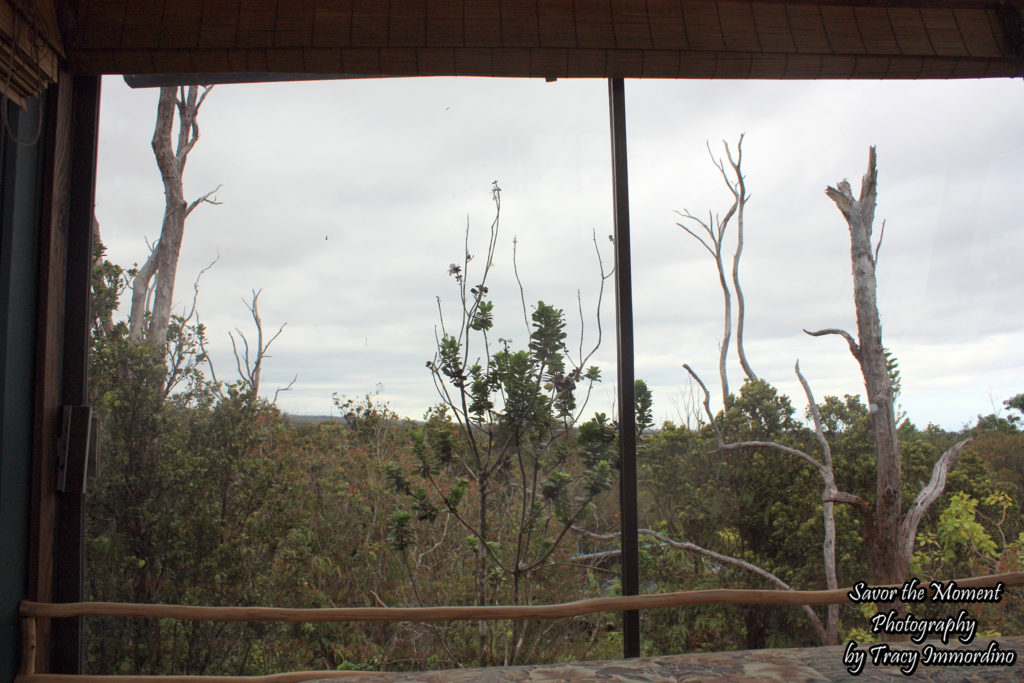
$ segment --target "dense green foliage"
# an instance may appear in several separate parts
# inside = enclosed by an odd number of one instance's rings
[[[795,588],[826,588],[822,560],[821,480],[815,471],[797,458],[766,449],[714,452],[717,439],[709,424],[689,427],[669,424],[645,440],[641,453],[641,500],[647,516],[640,523],[768,569]],[[1016,430],[1017,419],[992,416],[979,417],[976,425],[955,433],[931,426],[921,431],[905,420],[900,431],[904,478],[904,506],[910,505],[940,455],[968,432],[976,438],[949,477],[946,491],[925,517],[919,532],[912,574],[923,582],[1021,570],[1024,536],[1019,504],[1024,433]],[[646,651],[651,654],[704,649],[771,647],[815,644],[807,618],[795,608],[715,608],[651,612]],[[770,440],[814,453],[816,447],[813,429],[796,420],[788,399],[763,382],[747,382],[716,420],[726,440]],[[833,454],[837,481],[844,490],[873,491],[874,461],[869,412],[857,396],[828,397],[817,407]],[[650,590],[668,591],[720,587],[774,588],[763,578],[730,565],[723,565],[670,547],[649,548],[643,572]],[[862,517],[850,506],[836,506],[838,583],[848,587],[868,576]],[[1013,590],[998,606],[967,606],[993,634],[1024,632],[1024,604]],[[853,633],[863,642],[866,621],[860,612],[848,607],[842,612],[841,635]],[[1005,429],[993,430],[989,425],[998,421]]]
[[[297,426],[243,382],[217,385],[203,375],[205,329],[178,318],[173,325],[169,352],[129,340],[125,324],[108,322],[124,281],[119,269],[107,263],[95,271],[91,401],[103,417],[104,472],[89,490],[87,593],[91,600],[220,605],[333,606],[548,603],[617,592],[615,544],[578,536],[570,526],[615,531],[616,425],[602,414],[581,421],[581,390],[600,379],[598,372],[566,357],[563,311],[539,301],[533,310],[526,349],[501,343],[470,364],[467,348],[492,328],[493,305],[476,288],[462,330],[442,337],[430,369],[449,397],[417,422],[401,419],[376,397],[338,401],[343,421]],[[87,619],[88,671],[99,673],[257,674],[295,669],[422,669],[472,663],[530,662],[619,656],[618,616],[605,614],[551,622],[420,624],[359,623],[327,626]],[[710,424],[667,425],[643,432],[640,441],[641,525],[765,567],[796,588],[823,588],[821,478],[800,459],[757,449],[716,454]],[[969,430],[977,437],[952,473],[945,493],[922,523],[912,573],[923,580],[1020,570],[1024,547],[1019,501],[1024,500],[1024,434],[1020,430],[1023,397],[1006,400],[1009,415],[981,416]],[[648,611],[642,625],[645,654],[814,644],[806,616],[795,608],[709,607]],[[726,439],[769,439],[814,453],[818,443],[787,397],[764,382],[747,382],[715,419]],[[818,407],[834,456],[837,482],[845,490],[872,491],[874,475],[868,412],[858,397],[826,397]],[[725,587],[768,587],[764,578],[657,542],[642,541],[643,592]],[[922,430],[905,421],[900,430],[907,504],[939,455],[961,435],[930,426]],[[848,505],[837,508],[839,585],[849,585],[867,576],[861,517]],[[1024,615],[1019,594],[1010,591],[1003,603],[978,610],[985,632],[1021,633]],[[651,392],[637,382],[639,428],[651,422]],[[866,624],[859,611],[844,607],[841,632],[848,634]]]

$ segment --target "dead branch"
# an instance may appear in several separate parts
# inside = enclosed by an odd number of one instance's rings
[[[907,557],[909,570],[909,559],[913,553],[913,547],[916,540],[918,526],[923,516],[934,502],[944,491],[949,470],[957,463],[961,456],[963,448],[974,439],[968,438],[956,443],[943,454],[934,465],[929,482],[923,487],[910,507],[900,527],[901,557]]]
[[[821,423],[820,416],[812,391],[806,379],[800,370],[798,359],[794,367],[794,371],[798,378],[805,393],[815,428],[815,434],[824,455],[825,465],[828,469],[832,467],[832,455],[830,445],[824,435]]]
[[[190,322],[196,311],[199,288],[200,281],[203,275],[219,262],[220,257],[219,250],[217,256],[206,266],[200,270],[195,279],[193,285],[193,297],[191,307],[187,315],[183,316],[183,322]]]
[[[834,491],[825,499],[822,500],[825,502],[834,502],[845,503],[857,508],[866,516],[866,521],[871,522],[871,506],[865,501],[857,495],[842,491]]]
[[[685,208],[683,212],[675,211],[677,215],[698,225],[707,236],[706,240],[693,228],[679,222],[675,223],[693,237],[706,249],[715,261],[723,296],[723,333],[719,357],[719,370],[723,403],[727,404],[729,400],[729,387],[726,362],[732,333],[731,320],[732,295],[727,281],[722,253],[725,233],[728,227],[729,222],[737,210],[738,204],[735,200],[723,218],[712,218],[710,210],[707,223],[693,215]]]
[[[867,521],[871,521],[870,514],[871,508],[864,500],[853,494],[838,490],[835,484],[831,448],[824,434],[817,405],[808,382],[801,372],[797,361],[795,371],[804,390],[815,427],[815,433],[825,457],[824,469],[829,475],[826,479],[826,489],[823,495],[823,503],[836,502],[848,504],[858,508],[867,515]]]
[[[518,239],[515,235],[512,240],[513,248],[513,256],[512,261],[513,267],[513,271],[519,290],[522,313],[527,336],[529,335],[530,325],[525,296],[525,290],[518,271],[517,249],[518,243]]]
[[[256,327],[255,356],[250,360],[250,345],[244,333],[236,329],[243,347],[241,354],[233,334],[229,332],[238,373],[243,383],[247,385],[254,396],[258,395],[263,364],[264,360],[269,357],[268,352],[270,347],[283,331],[287,323],[283,323],[270,339],[264,342],[263,322],[258,309],[258,299],[263,290],[252,290],[252,296],[251,303],[243,301],[250,313]]]
[[[719,240],[710,226],[713,221],[710,211],[707,223],[692,214],[685,208],[683,212],[675,211],[675,213],[681,217],[692,221],[701,227],[708,236],[712,244],[709,244],[700,234],[690,227],[682,223],[677,222],[676,225],[681,228],[697,240],[709,253],[712,257],[716,257],[716,251],[712,246]]]
[[[846,339],[852,355],[859,361],[860,359],[860,348],[856,341],[850,333],[844,330],[835,328],[827,328],[815,331],[803,330],[806,334],[816,337],[827,335],[838,335]]]
[[[736,217],[737,227],[736,249],[733,256],[731,277],[737,300],[737,350],[741,366],[747,378],[752,381],[759,379],[747,360],[743,343],[743,335],[745,319],[745,300],[739,280],[739,265],[744,243],[744,212],[749,196],[746,192],[745,181],[741,168],[743,133],[737,142],[737,153],[735,159],[727,142],[722,140],[728,165],[711,151],[710,145],[706,143],[708,153],[734,200],[722,218],[709,213],[707,221],[698,218],[688,210],[674,212],[686,221],[675,223],[699,242],[715,261],[723,296],[724,319],[723,324],[723,337],[720,347],[719,370],[722,386],[723,403],[729,404],[729,389],[726,365],[732,333],[732,296],[726,276],[723,254],[725,234],[731,219]]]
[[[737,300],[737,324],[736,333],[737,351],[741,366],[745,374],[750,381],[756,381],[758,377],[749,364],[745,352],[743,337],[745,318],[745,300],[742,288],[739,281],[739,265],[744,243],[744,212],[746,203],[749,199],[745,187],[745,180],[741,170],[742,156],[742,145],[744,134],[741,134],[737,144],[737,156],[734,162],[729,145],[723,140],[726,156],[735,176],[735,182],[731,181],[725,171],[724,165],[720,159],[715,162],[738,205],[737,214],[737,244],[733,259],[732,272],[732,278]]]
[[[195,340],[199,345],[201,354],[195,362],[190,362],[192,354],[189,348],[191,340],[186,337],[186,327],[196,315],[199,286],[202,276],[208,271],[219,261],[220,254],[199,272],[193,284],[193,298],[190,310],[177,318],[180,332],[173,338],[167,340],[165,353],[168,372],[166,378],[163,396],[167,397],[186,375],[189,371],[195,369],[204,357],[211,369],[211,376],[216,383],[216,379],[213,369],[212,362],[206,352],[203,333],[198,330],[195,336]]]
[[[602,256],[596,240],[596,231],[592,231],[592,241],[594,246],[600,277],[597,301],[595,309],[595,315],[597,331],[597,338],[593,347],[585,356],[583,352],[584,320],[580,290],[577,291],[580,320],[580,334],[578,363],[574,363],[570,355],[566,349],[566,357],[576,370],[583,372],[587,364],[600,347],[603,339],[603,328],[601,320],[601,308],[603,301],[603,294],[606,281],[613,276],[615,271],[614,266],[609,272],[605,271]],[[580,403],[579,410],[572,420],[575,424],[582,416],[590,397],[594,382],[588,382],[586,395]]]
[[[223,392],[219,381],[215,373],[215,368],[211,357],[206,348],[206,343],[202,336],[198,340],[201,353],[206,360],[209,371],[213,389],[217,394],[218,396],[223,397]]]
[[[271,403],[276,404],[280,393],[286,392],[291,390],[297,380],[297,373],[285,387],[278,387],[275,391],[274,396]]]
[[[710,397],[708,389],[700,377],[689,365],[684,363],[682,366],[699,385],[703,393],[704,397],[702,402],[710,423],[716,435],[717,441],[720,444],[725,442],[720,432],[710,407]]]
[[[221,183],[217,187],[203,195],[192,201],[187,208],[185,214],[187,218],[197,206],[202,203],[207,203],[213,205],[220,205],[223,203],[216,200],[215,193],[221,189],[222,185]]]
[[[774,450],[800,458],[816,469],[822,476],[826,476],[826,468],[813,457],[797,449],[774,442],[757,440],[749,440],[724,444],[720,444],[717,448],[711,451],[712,452],[739,450],[747,448],[766,448]]]
[[[794,369],[807,398],[815,429],[815,434],[824,455],[824,466],[819,470],[824,480],[822,502],[824,534],[823,543],[824,567],[828,589],[837,589],[836,561],[835,557],[836,539],[836,532],[834,512],[834,503],[828,498],[838,490],[835,481],[831,448],[824,434],[818,409],[810,386],[801,371],[797,359]],[[827,610],[827,634],[829,643],[838,643],[839,606],[830,605]]]
[[[775,585],[786,591],[793,591],[791,586],[771,572],[747,561],[704,548],[693,543],[677,541],[658,532],[644,528],[640,528],[636,531],[641,535],[648,536],[673,547],[710,558],[716,561],[732,565],[759,575]],[[822,645],[828,642],[825,628],[819,617],[809,605],[800,605],[810,621]],[[604,534],[589,531],[573,525],[572,529],[578,533],[597,540],[613,540],[622,536],[621,532],[615,532]]]

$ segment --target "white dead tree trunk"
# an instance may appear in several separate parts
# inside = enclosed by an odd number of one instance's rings
[[[722,389],[723,403],[728,403],[730,394],[727,372],[727,361],[732,334],[732,298],[723,255],[725,234],[731,220],[735,217],[737,222],[737,235],[736,248],[733,256],[731,278],[735,291],[738,306],[737,335],[737,350],[741,365],[747,377],[752,381],[758,379],[748,363],[743,345],[743,334],[745,314],[745,302],[739,279],[739,264],[743,246],[744,208],[749,197],[746,193],[744,178],[741,170],[743,134],[737,143],[737,154],[735,161],[728,144],[723,142],[730,170],[726,171],[725,162],[715,156],[708,146],[708,152],[733,197],[733,202],[723,217],[708,215],[707,221],[697,217],[686,210],[675,212],[687,222],[675,223],[700,243],[715,261],[723,294],[723,334],[719,356],[719,372]]]
[[[188,156],[199,139],[198,112],[212,86],[203,86],[201,94],[198,86],[167,87],[160,88],[157,119],[151,144],[161,173],[165,196],[165,209],[160,236],[144,264],[138,269],[132,284],[132,300],[129,325],[131,337],[136,340],[148,339],[161,344],[166,341],[177,269],[186,218],[201,203],[218,203],[210,197],[215,193],[216,188],[188,204],[184,197],[182,178]],[[179,114],[176,144],[173,138],[175,111]]]
[[[873,582],[877,584],[899,584],[906,581],[919,522],[927,510],[944,489],[948,471],[958,461],[963,448],[970,440],[966,439],[954,445],[935,464],[930,482],[923,487],[904,519],[901,508],[902,473],[892,386],[882,341],[876,294],[877,285],[875,272],[880,244],[872,246],[872,231],[877,195],[876,149],[871,146],[867,171],[863,178],[859,197],[854,198],[850,184],[846,179],[826,190],[826,195],[834,202],[848,223],[851,240],[851,254],[858,335],[856,341],[849,332],[837,329],[826,329],[807,333],[813,336],[836,334],[844,338],[860,367],[866,389],[876,450],[876,496],[873,513],[873,525],[869,527],[867,542]]]

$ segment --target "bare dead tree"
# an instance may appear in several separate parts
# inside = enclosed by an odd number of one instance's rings
[[[729,386],[727,372],[727,361],[732,334],[732,293],[726,273],[724,252],[725,244],[725,234],[731,220],[735,217],[737,224],[736,248],[733,255],[731,277],[737,301],[737,349],[740,362],[746,376],[751,380],[758,379],[747,360],[743,344],[743,335],[745,315],[745,301],[739,279],[739,264],[743,248],[744,209],[748,198],[741,168],[743,135],[741,133],[737,146],[737,152],[735,160],[727,142],[723,141],[729,170],[721,158],[716,158],[708,145],[708,153],[733,197],[733,202],[723,216],[713,215],[709,211],[707,220],[699,218],[686,209],[674,212],[685,220],[676,224],[700,243],[715,261],[723,294],[723,334],[719,356],[719,372],[722,388],[723,403],[729,400]]]
[[[251,302],[242,301],[250,312],[256,328],[256,337],[254,346],[250,347],[249,341],[241,330],[236,329],[239,339],[237,343],[234,335],[229,331],[237,371],[240,378],[255,397],[259,392],[264,359],[269,357],[268,351],[273,343],[279,337],[287,323],[283,323],[276,332],[268,340],[264,339],[263,323],[258,307],[258,300],[262,290],[252,290]],[[273,401],[275,402],[281,392],[290,390],[297,379],[296,375],[287,386],[276,390]]]
[[[876,453],[876,499],[874,507],[874,536],[867,542],[873,581],[877,584],[899,584],[906,580],[919,523],[925,512],[944,490],[948,472],[959,459],[963,448],[971,439],[959,442],[946,451],[935,464],[930,481],[922,489],[904,518],[901,507],[902,476],[893,389],[882,339],[877,303],[876,267],[881,240],[872,246],[872,230],[877,198],[877,167],[875,146],[869,149],[868,169],[862,180],[859,197],[854,197],[850,183],[846,179],[825,190],[847,221],[851,240],[851,253],[858,338],[843,330],[831,328],[807,333],[813,336],[832,334],[843,336],[860,367],[867,394]]]
[[[873,506],[858,496],[838,489],[835,478],[830,445],[825,437],[814,396],[797,363],[795,372],[805,393],[822,455],[820,460],[801,450],[775,442],[750,440],[726,443],[711,412],[710,395],[704,382],[687,364],[683,366],[704,392],[703,406],[718,443],[717,452],[741,451],[752,448],[767,449],[799,458],[818,471],[823,480],[824,566],[828,588],[837,589],[835,557],[836,533],[834,515],[834,503],[846,503],[857,508],[864,520],[864,540],[868,550],[873,583],[877,585],[898,585],[906,581],[919,524],[924,514],[944,490],[949,470],[956,464],[970,438],[952,445],[935,463],[930,480],[921,490],[905,516],[901,515],[900,500],[902,481],[893,388],[886,351],[882,344],[876,292],[877,286],[875,273],[881,241],[873,246],[871,237],[877,194],[876,151],[872,146],[859,198],[854,197],[849,182],[845,180],[825,190],[847,220],[851,236],[851,256],[854,278],[854,297],[858,326],[858,338],[843,329],[831,328],[805,332],[812,336],[836,335],[843,338],[860,366],[867,391],[872,428],[876,447],[876,500]],[[710,243],[693,230],[681,225],[716,257],[723,291],[727,290],[721,256],[722,226],[728,220],[719,223],[717,232],[707,224],[684,214],[702,226]],[[823,642],[838,642],[838,606],[829,606],[826,626],[813,614],[811,621]],[[704,555],[711,552],[688,544],[672,544]],[[734,194],[738,202],[743,192],[742,182],[737,182]],[[730,165],[739,176],[739,158],[734,164],[730,156]],[[719,168],[729,184],[724,165],[719,163]]]
[[[731,333],[731,295],[726,277],[723,254],[725,232],[730,220],[735,216],[737,227],[736,247],[733,256],[731,277],[737,300],[737,353],[747,379],[755,382],[758,378],[747,360],[743,344],[743,332],[745,316],[745,302],[739,279],[739,267],[744,241],[744,211],[748,196],[741,167],[743,134],[738,140],[735,159],[728,144],[723,141],[728,165],[708,150],[734,200],[723,219],[705,222],[686,212],[679,214],[691,224],[676,223],[699,241],[715,260],[724,301],[724,330],[719,359],[719,372],[722,384],[723,403],[727,408],[729,399],[726,362]],[[710,395],[704,382],[687,364],[683,366],[703,392],[703,404],[709,423],[714,430],[718,444],[716,450],[722,452],[745,452],[752,448],[769,449],[800,458],[818,472],[823,481],[823,561],[826,583],[830,589],[838,587],[835,560],[836,532],[834,514],[834,502],[859,503],[862,511],[867,505],[856,496],[838,490],[835,480],[831,450],[823,432],[812,392],[797,363],[794,369],[805,392],[815,424],[815,432],[822,449],[822,460],[818,459],[800,450],[771,441],[746,441],[726,443],[710,409]],[[814,610],[806,610],[821,644],[838,643],[838,606],[830,606],[824,625]],[[747,568],[764,576],[771,573],[752,564]],[[697,552],[712,552],[701,549],[688,548]]]
[[[218,204],[214,195],[219,187],[188,203],[184,197],[182,178],[188,155],[199,140],[198,111],[213,86],[200,86],[177,87],[167,86],[160,89],[156,123],[151,144],[161,173],[165,196],[165,210],[159,239],[153,246],[147,259],[138,270],[132,284],[133,293],[129,323],[131,337],[136,340],[148,339],[158,343],[165,343],[170,320],[174,286],[186,219],[200,203]],[[178,126],[176,141],[173,134],[176,111]]]

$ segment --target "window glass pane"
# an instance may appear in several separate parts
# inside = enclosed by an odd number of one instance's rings
[[[589,345],[596,341],[594,315],[600,277],[592,240],[594,234],[611,271],[611,200],[606,88],[603,81],[533,81],[505,79],[371,79],[346,81],[216,86],[198,116],[201,133],[185,171],[185,196],[190,200],[215,188],[220,206],[200,205],[188,218],[175,294],[175,311],[190,307],[195,275],[219,255],[218,263],[202,276],[197,309],[211,336],[210,350],[221,379],[233,379],[235,367],[227,332],[240,329],[252,338],[250,315],[241,301],[261,289],[260,310],[268,333],[287,323],[266,365],[263,384],[269,394],[298,375],[294,388],[277,399],[283,411],[302,414],[329,414],[333,392],[358,397],[378,388],[399,414],[417,418],[438,398],[423,363],[434,355],[438,295],[447,307],[457,295],[448,265],[462,260],[467,222],[475,268],[482,261],[494,212],[492,180],[503,190],[500,236],[490,291],[496,302],[496,337],[527,341],[512,264],[512,242],[517,238],[519,266],[528,306],[540,299],[566,310],[575,329],[579,324],[577,289],[583,294]],[[105,80],[97,212],[110,259],[122,264],[141,263],[159,232],[163,203],[158,171],[149,145],[156,108],[157,90],[130,91],[118,77]],[[602,410],[610,410],[613,399],[613,297],[610,287],[604,299],[604,344],[597,358],[610,374],[599,394]]]
[[[871,144],[877,146],[879,177],[875,240],[886,225],[878,266],[878,297],[885,344],[898,359],[903,379],[900,401],[913,423],[958,428],[1019,392],[1024,370],[1013,351],[1024,343],[1018,305],[1017,258],[1023,244],[1024,203],[1015,200],[1024,168],[1024,95],[1014,80],[922,82],[755,82],[629,81],[627,89],[637,331],[637,375],[649,377],[658,395],[658,417],[679,420],[675,402],[684,402],[686,374],[679,364],[689,362],[710,387],[715,405],[722,405],[717,361],[723,323],[722,294],[713,258],[677,225],[682,210],[703,218],[725,215],[733,199],[708,154],[724,159],[723,140],[734,150],[743,133],[743,169],[750,199],[746,209],[740,277],[746,300],[745,348],[753,370],[800,403],[803,395],[792,369],[797,358],[820,401],[826,394],[864,393],[858,367],[841,338],[809,338],[801,329],[842,328],[856,334],[847,225],[833,203],[824,194],[824,188],[848,177],[857,194]],[[735,391],[744,378],[735,353],[735,304],[729,375]],[[726,274],[730,281],[736,222],[725,249]]]

